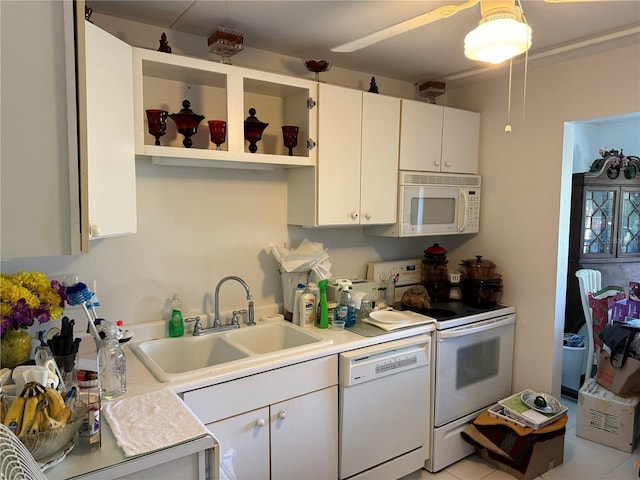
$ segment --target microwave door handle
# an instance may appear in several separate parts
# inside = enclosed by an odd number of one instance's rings
[[[459,198],[458,221],[458,231],[461,232],[466,228],[468,219],[467,215],[467,211],[468,195],[467,191],[461,189],[459,192]]]

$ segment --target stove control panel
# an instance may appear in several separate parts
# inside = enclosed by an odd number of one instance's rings
[[[367,281],[386,282],[388,278],[398,276],[396,287],[419,284],[421,281],[421,273],[422,259],[410,259],[406,260],[402,260],[379,262],[372,262],[368,264],[367,273]]]

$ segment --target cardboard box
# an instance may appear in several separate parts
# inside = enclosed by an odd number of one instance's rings
[[[485,448],[477,449],[479,455],[484,461],[505,472],[521,480],[531,480],[536,478],[555,467],[563,463],[564,441],[565,434],[563,434],[547,440],[536,442],[532,455],[524,473],[506,464],[497,455],[489,456],[489,450]]]
[[[578,396],[578,410],[576,422],[576,435],[583,438],[627,452],[632,452],[640,436],[639,419],[639,407],[640,397],[620,397],[597,383],[595,379],[591,378],[587,380],[580,390]]]
[[[617,368],[611,364],[610,357],[611,353],[602,352],[599,359],[598,370],[596,376],[596,382],[618,396],[636,396],[640,395],[640,361],[628,356],[622,368]],[[623,354],[618,354],[614,361],[614,365],[620,364]]]

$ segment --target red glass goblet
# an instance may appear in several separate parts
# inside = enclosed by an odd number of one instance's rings
[[[249,143],[249,150],[252,154],[257,152],[257,147],[256,143],[261,140],[263,131],[270,124],[262,122],[255,116],[257,110],[253,107],[249,109],[250,116],[244,121],[244,134],[245,138]]]
[[[220,145],[226,141],[226,122],[221,120],[210,120],[208,122],[210,133],[211,140],[216,146],[216,150],[221,150]]]
[[[284,145],[289,151],[288,155],[293,157],[293,148],[297,146],[297,139],[299,130],[299,126],[284,125],[286,126],[282,126],[282,129]]]
[[[166,123],[168,112],[164,110],[156,109],[147,109],[146,112],[148,123],[148,130],[151,135],[155,137],[155,145],[160,146],[160,137],[166,135]]]
[[[179,113],[174,113],[168,116],[176,123],[177,131],[184,136],[183,144],[186,148],[190,148],[193,143],[191,137],[197,133],[197,129],[201,121],[205,118],[203,115],[195,114],[190,108],[190,103],[187,99],[182,102],[183,107]]]

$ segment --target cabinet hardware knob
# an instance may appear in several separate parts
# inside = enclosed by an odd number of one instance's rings
[[[284,411],[280,411],[277,416],[278,416],[278,418],[283,420],[284,418],[285,420],[286,414]]]
[[[265,420],[261,418],[256,421],[256,426],[259,427],[263,427],[265,424]]]
[[[372,216],[370,213],[365,213],[365,219],[367,220],[371,220]]]
[[[351,216],[351,219],[356,220],[358,218],[358,214],[356,212],[352,212],[350,216]]]
[[[440,162],[436,160],[436,161],[433,162],[434,166],[440,166]]]
[[[449,168],[452,166],[451,162],[445,162],[445,166]]]

